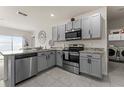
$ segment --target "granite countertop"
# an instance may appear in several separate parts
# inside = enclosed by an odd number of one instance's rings
[[[35,50],[25,50],[13,51],[8,51],[2,52],[0,53],[4,56],[14,55],[23,54],[33,53],[37,53],[45,51],[52,51],[61,50],[63,49],[55,48],[57,49],[54,48],[52,49],[47,49]]]
[[[102,48],[86,48],[82,51],[79,52],[82,53],[92,53],[103,54],[104,53],[104,49]]]

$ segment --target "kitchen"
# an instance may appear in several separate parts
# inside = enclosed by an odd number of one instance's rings
[[[65,6],[57,7],[27,7],[1,7],[1,11],[8,9],[12,12],[10,20],[7,15],[6,16],[7,19],[1,19],[1,24],[7,25],[8,27],[0,27],[1,30],[0,35],[6,35],[19,36],[23,37],[23,42],[21,50],[8,52],[4,51],[0,52],[4,57],[4,75],[3,80],[6,86],[12,87],[15,86],[28,86],[27,87],[31,86],[35,87],[48,86],[54,87],[55,86],[73,86],[77,87],[80,86],[90,87],[95,86],[115,86],[113,85],[120,86],[111,82],[108,71],[108,39],[107,34],[108,36],[107,27],[107,7],[84,6],[76,7],[73,6],[69,7]],[[37,12],[38,10],[44,12],[44,14]],[[12,25],[7,24],[8,20]],[[18,21],[18,25],[15,25],[16,21]],[[48,10],[48,13],[45,13],[45,10]],[[4,16],[9,12],[5,12]],[[24,30],[18,30],[19,28]],[[47,83],[44,81],[48,81]],[[27,85],[26,84],[27,81]]]

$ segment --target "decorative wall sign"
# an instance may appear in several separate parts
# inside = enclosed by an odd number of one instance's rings
[[[38,34],[38,40],[40,44],[45,44],[46,40],[46,32],[44,31],[40,31]]]

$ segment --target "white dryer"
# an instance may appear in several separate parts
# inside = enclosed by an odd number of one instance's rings
[[[109,53],[109,60],[112,61],[116,61],[117,59],[116,55],[118,50],[118,48],[116,47],[109,47],[108,51]]]
[[[120,49],[120,61],[124,62],[124,47],[119,47]]]

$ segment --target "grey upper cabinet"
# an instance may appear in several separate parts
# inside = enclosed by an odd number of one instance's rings
[[[72,22],[68,22],[66,25],[66,31],[70,31],[72,28]]]
[[[56,51],[56,65],[60,67],[64,66],[63,65],[63,55],[62,51]]]
[[[46,60],[47,57],[45,52],[41,52],[43,53],[38,53],[38,72],[45,70],[47,67],[47,58]]]
[[[52,27],[52,39],[53,41],[57,41],[58,37],[57,26],[53,26],[55,27]]]
[[[101,17],[100,13],[96,13],[98,14],[95,14],[91,16],[90,17],[91,21],[90,19],[91,29],[92,37],[90,38],[101,38]]]
[[[47,60],[47,64],[48,68],[53,67],[55,64],[55,51],[50,51],[49,53],[48,51]]]
[[[78,19],[74,21],[73,24],[73,29],[80,29],[81,27],[81,23],[82,23],[81,19]]]
[[[90,17],[88,16],[84,17],[82,17],[82,38],[85,39],[90,39],[91,37],[90,24]]]
[[[83,16],[82,19],[82,38],[85,39],[96,39],[101,38],[101,17],[100,13],[98,13],[88,16]]]
[[[81,22],[81,20],[83,19],[78,19],[74,21],[73,20],[73,24],[71,21],[66,24],[66,31],[71,31],[73,29],[80,29],[81,27],[82,20]]]
[[[59,25],[57,29],[58,29],[58,35],[57,33],[58,37],[58,41],[65,40],[65,24],[63,25]]]
[[[80,72],[90,75],[100,78],[102,78],[102,59],[100,54],[94,54],[90,53],[92,54],[88,53],[81,53],[80,56]]]

